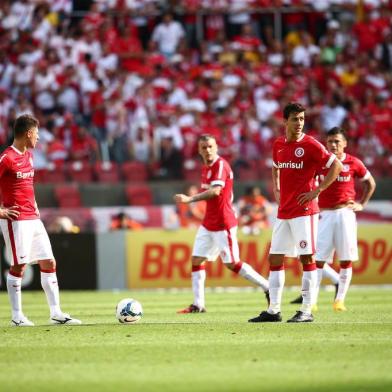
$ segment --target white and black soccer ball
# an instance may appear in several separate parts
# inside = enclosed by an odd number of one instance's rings
[[[143,312],[142,305],[137,300],[130,298],[125,298],[120,301],[117,305],[116,310],[116,317],[120,323],[129,324],[135,323],[141,319]]]

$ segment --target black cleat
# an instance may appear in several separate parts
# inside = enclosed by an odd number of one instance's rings
[[[270,304],[270,296],[269,291],[265,291],[265,296],[267,301],[268,307]]]
[[[292,304],[302,304],[303,299],[301,294],[300,296],[299,296],[290,302]]]
[[[260,315],[254,318],[248,320],[248,322],[254,323],[263,322],[281,322],[282,320],[281,313],[279,312],[275,314],[271,314],[266,311],[264,311],[260,313]]]
[[[297,311],[296,313],[291,319],[287,320],[288,323],[292,323],[307,322],[313,322],[314,320],[313,316],[312,314],[308,314],[301,311]]]

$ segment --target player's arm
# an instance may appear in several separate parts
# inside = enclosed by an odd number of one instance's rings
[[[188,196],[184,194],[177,194],[174,196],[174,200],[178,203],[190,203],[204,200],[208,200],[216,197],[219,196],[222,190],[222,186],[220,185],[216,185],[211,187],[205,191],[192,196]]]
[[[5,207],[0,207],[0,219],[12,219],[10,220],[16,219],[18,218],[20,214],[18,206],[11,206],[13,207],[3,208]]]
[[[362,181],[363,185],[362,186],[363,190],[361,199],[359,203],[355,202],[356,201],[351,202],[348,206],[350,208],[354,211],[356,212],[361,211],[363,210],[373,194],[375,190],[376,186],[376,184],[373,176],[369,174],[369,177]]]
[[[278,204],[280,203],[280,194],[279,175],[279,169],[273,166],[272,167],[272,175],[273,191],[275,199]]]
[[[318,197],[320,193],[329,187],[336,179],[339,174],[343,168],[342,163],[338,159],[334,159],[331,165],[327,174],[324,179],[319,185],[318,187],[311,191],[298,195],[298,201],[300,205],[305,204]]]

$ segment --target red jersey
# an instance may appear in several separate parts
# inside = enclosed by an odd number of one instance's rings
[[[27,220],[39,218],[39,213],[35,199],[33,184],[34,174],[32,155],[30,151],[22,153],[12,146],[10,146],[0,155],[0,187],[2,194],[4,207],[10,207],[15,205],[19,206],[19,210],[20,214],[17,220]]]
[[[356,193],[355,190],[355,184],[354,179],[356,177],[363,181],[368,179],[370,177],[370,173],[362,162],[357,158],[348,154],[345,154],[342,159],[343,169],[335,181],[325,190],[319,195],[319,208],[333,208],[340,204],[343,204],[351,200],[354,201]],[[319,176],[322,181],[328,171],[328,170],[323,167]]]
[[[219,157],[210,165],[203,165],[202,171],[201,184],[202,189],[205,190],[217,185],[223,186],[220,195],[208,200],[205,216],[202,224],[208,231],[217,231],[226,230],[238,225],[237,224],[237,219],[232,205],[233,199],[233,173],[228,163],[223,158]]]
[[[289,219],[301,216],[312,215],[319,212],[317,200],[313,200],[306,205],[299,205],[297,198],[300,194],[308,192],[315,189],[315,179],[316,173],[320,171],[323,166],[329,168],[336,156],[328,152],[324,146],[311,136],[303,135],[299,140],[291,142],[286,141],[285,137],[280,137],[276,139],[273,145],[273,166],[279,170],[280,194],[280,202],[278,212],[278,218],[283,219]]]

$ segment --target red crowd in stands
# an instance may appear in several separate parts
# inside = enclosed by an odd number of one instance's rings
[[[332,8],[329,1],[236,1],[188,0],[175,2],[177,14],[161,11],[159,2],[144,0],[133,2],[113,0],[92,3],[90,11],[81,18],[72,16],[71,1],[1,1],[0,8],[0,142],[5,147],[12,136],[12,121],[21,113],[34,113],[41,121],[40,147],[34,153],[38,180],[51,182],[69,179],[106,181],[155,179],[196,179],[199,175],[196,143],[198,135],[209,132],[219,138],[220,153],[231,162],[240,179],[251,180],[269,176],[271,161],[271,142],[281,131],[281,107],[290,100],[301,101],[307,108],[307,132],[323,140],[324,133],[332,126],[344,126],[350,135],[351,152],[360,156],[376,176],[391,176],[392,122],[392,4],[387,1],[364,1],[363,9],[350,0]],[[284,7],[282,37],[280,41],[273,23],[272,7]],[[200,34],[196,16],[203,9],[202,23],[203,40],[197,39]]]

